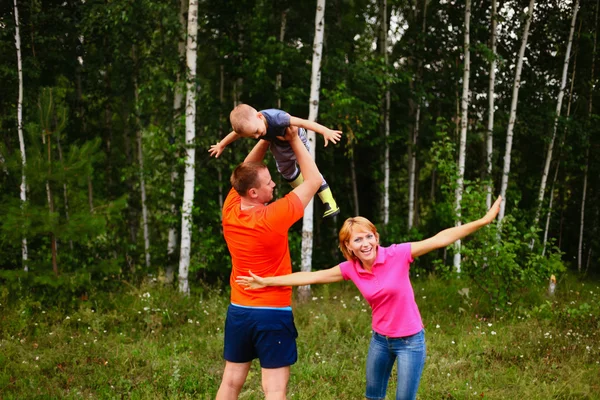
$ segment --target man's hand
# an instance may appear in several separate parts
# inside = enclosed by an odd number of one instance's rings
[[[224,150],[225,147],[223,146],[219,143],[218,143],[214,145],[211,145],[209,150],[210,156],[215,156],[213,157],[217,158],[221,155]]]
[[[290,142],[294,140],[297,136],[298,138],[298,127],[294,126],[291,126],[286,128],[285,135],[282,137],[278,137],[279,140],[286,141]]]
[[[324,141],[324,147],[327,147],[329,141],[330,141],[335,144],[341,139],[342,132],[340,131],[328,129],[323,133]]]
[[[246,290],[251,290],[260,289],[268,286],[265,279],[256,275],[249,271],[250,276],[236,276],[236,283],[243,287]]]

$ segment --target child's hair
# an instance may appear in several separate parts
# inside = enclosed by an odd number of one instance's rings
[[[263,169],[267,168],[267,166],[260,162],[244,162],[235,168],[230,178],[230,183],[240,196],[245,196],[249,189],[258,187],[258,172]]]
[[[351,237],[353,231],[353,227],[356,226],[368,232],[372,232],[378,239],[379,237],[376,227],[372,222],[367,219],[363,217],[358,216],[346,219],[344,223],[339,232],[339,247],[343,254],[345,258],[349,261],[357,260],[358,258],[348,249],[346,245],[349,241]]]
[[[245,131],[245,128],[251,119],[257,112],[257,110],[250,106],[246,104],[239,104],[231,111],[230,116],[230,120],[232,127],[235,132],[242,133]]]

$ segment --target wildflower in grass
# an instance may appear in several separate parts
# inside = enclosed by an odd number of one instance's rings
[[[491,327],[492,325],[492,323],[488,323],[488,327]]]
[[[496,335],[496,332],[495,331],[491,331],[492,336],[493,335]]]
[[[314,301],[318,300],[318,297],[312,297],[313,302]]]
[[[440,326],[438,323],[436,326],[436,329],[439,329],[440,327]]]

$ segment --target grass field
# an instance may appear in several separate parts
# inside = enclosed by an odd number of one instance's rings
[[[10,294],[3,290],[0,305],[0,399],[213,399],[219,384],[223,367],[222,350],[224,318],[228,300],[226,293],[213,289],[205,289],[187,298],[159,285],[147,284],[138,289],[128,286],[130,292],[118,294],[93,294],[74,311],[53,309],[31,300],[9,300]],[[413,283],[426,330],[428,356],[418,396],[424,399],[600,399],[600,285],[596,282],[580,282],[572,277],[560,280],[556,297],[551,299],[533,290],[524,301],[486,313],[478,298],[457,293],[465,286],[460,280],[450,282],[432,278],[416,278]],[[306,304],[294,304],[296,324],[299,331],[299,362],[293,366],[288,395],[289,399],[362,399],[364,392],[364,364],[370,337],[370,309],[350,282],[313,288],[313,299]],[[240,399],[261,399],[260,371],[255,361]],[[394,399],[395,384],[390,384],[387,398]]]

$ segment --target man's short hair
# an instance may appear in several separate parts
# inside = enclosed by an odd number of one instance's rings
[[[245,128],[252,117],[256,115],[257,111],[256,109],[246,104],[239,104],[231,111],[230,116],[230,120],[232,127],[235,132],[242,133],[245,131]]]
[[[258,177],[258,172],[263,169],[267,168],[267,166],[260,162],[244,162],[237,166],[232,173],[230,180],[231,184],[240,196],[245,196],[250,188],[256,188],[259,186]]]

